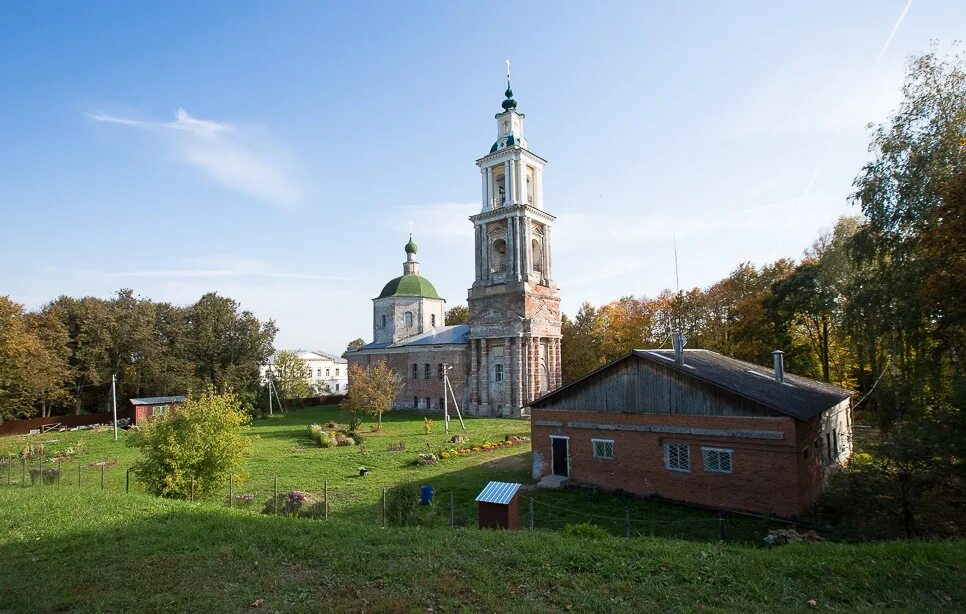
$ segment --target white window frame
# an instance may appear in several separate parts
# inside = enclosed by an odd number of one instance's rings
[[[665,442],[664,446],[665,468],[669,471],[688,473],[691,471],[690,444],[677,442]],[[672,467],[670,461],[670,452],[671,446],[683,446],[686,452],[687,464],[687,468]]]
[[[610,439],[591,438],[593,456],[595,459],[606,460],[614,460],[615,452],[615,441]],[[609,444],[610,456],[598,454],[598,444],[604,444],[604,450],[607,450],[607,444]]]
[[[161,416],[165,415],[170,406],[166,404],[164,405],[158,405],[152,406],[152,417]]]
[[[502,363],[495,363],[493,366],[494,374],[493,381],[499,383],[504,381],[505,379],[504,367]]]
[[[702,446],[702,460],[705,471],[711,473],[732,474],[734,467],[734,450],[731,448],[707,447]],[[729,458],[729,470],[714,469],[709,467],[708,460],[708,452],[718,454],[726,453]]]

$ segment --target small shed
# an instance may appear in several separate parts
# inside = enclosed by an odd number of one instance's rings
[[[145,423],[153,418],[162,416],[170,412],[178,405],[185,401],[186,397],[182,395],[171,396],[140,398],[133,398],[129,400],[130,412],[132,424],[136,425]]]
[[[508,529],[514,530],[518,528],[518,508],[519,490],[522,484],[491,481],[487,485],[476,498],[478,504],[479,528]]]

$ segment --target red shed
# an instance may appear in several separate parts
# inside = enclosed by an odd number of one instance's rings
[[[142,424],[156,417],[164,415],[186,400],[185,396],[177,395],[179,396],[172,396],[141,398],[133,398],[129,400],[131,419],[134,425]]]
[[[507,529],[514,530],[518,528],[518,504],[520,484],[490,481],[476,499],[478,503],[479,528]]]

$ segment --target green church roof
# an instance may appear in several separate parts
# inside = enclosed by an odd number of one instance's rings
[[[424,277],[414,274],[407,274],[396,278],[388,282],[383,289],[378,298],[384,298],[394,296],[415,296],[438,299],[439,297],[433,285]]]

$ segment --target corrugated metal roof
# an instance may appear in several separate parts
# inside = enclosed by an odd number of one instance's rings
[[[487,485],[476,498],[476,502],[481,502],[506,505],[510,502],[521,486],[519,483],[511,483],[491,481]]]
[[[730,392],[797,419],[806,420],[836,405],[852,395],[850,391],[825,383],[785,372],[784,383],[776,382],[771,369],[722,355],[709,350],[697,349],[685,349],[683,366],[675,363],[673,350],[634,350],[595,371],[533,401],[529,406],[537,408],[545,406],[547,402],[565,395],[575,387],[592,385],[598,376],[618,364],[635,357],[661,364],[687,376],[707,382],[716,387]]]
[[[134,405],[149,405],[169,403],[184,402],[187,398],[181,394],[176,396],[149,397],[145,398],[134,398],[130,399],[130,403]]]

